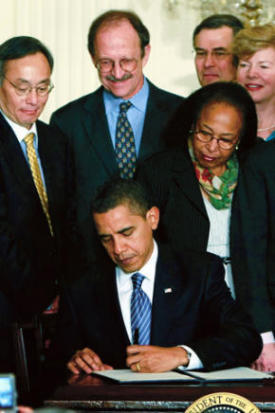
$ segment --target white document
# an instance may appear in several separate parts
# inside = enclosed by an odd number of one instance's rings
[[[272,375],[267,373],[254,370],[247,367],[237,367],[235,368],[219,370],[211,372],[195,371],[189,371],[184,373],[189,374],[196,378],[203,380],[210,381],[246,381],[255,380],[272,379],[275,377]]]
[[[211,372],[191,371],[178,372],[176,371],[171,371],[160,373],[144,373],[134,372],[129,369],[124,369],[97,371],[92,374],[103,377],[122,383],[155,382],[192,382],[205,381],[209,382],[230,381],[245,381],[269,379],[275,379],[272,374],[261,372],[245,367],[238,367],[236,368],[220,370]]]
[[[197,382],[197,380],[193,377],[182,374],[174,371],[170,371],[162,373],[142,373],[134,372],[129,369],[120,369],[122,370],[116,369],[118,370],[108,370],[92,372],[94,373],[92,374],[114,380],[121,383],[127,383],[150,382],[154,382],[171,381],[175,382],[178,381]]]

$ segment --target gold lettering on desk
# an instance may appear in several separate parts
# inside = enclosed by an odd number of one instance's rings
[[[243,397],[232,393],[222,392],[220,393],[213,393],[202,397],[194,402],[186,409],[186,413],[202,413],[207,411],[207,413],[260,413],[260,410],[251,402],[247,399]]]

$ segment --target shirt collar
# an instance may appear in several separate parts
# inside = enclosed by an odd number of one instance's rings
[[[144,76],[144,80],[142,88],[133,96],[129,99],[126,101],[130,101],[135,108],[140,111],[145,113],[149,94],[149,85],[147,80]],[[126,100],[115,96],[111,93],[108,91],[104,89],[103,94],[104,103],[105,103],[106,112],[111,111],[115,111],[119,114],[119,104]]]
[[[35,121],[34,123],[33,123],[31,128],[29,129],[26,128],[16,123],[7,117],[3,111],[1,111],[1,113],[5,119],[12,129],[14,133],[19,141],[20,143],[29,133],[33,132],[36,138],[37,135],[37,129]]]
[[[146,262],[144,266],[137,271],[135,271],[131,273],[125,273],[120,267],[116,267],[116,273],[118,280],[118,284],[123,283],[124,280],[126,280],[130,279],[132,275],[138,272],[138,273],[142,274],[146,278],[152,281],[153,282],[155,277],[157,260],[158,258],[158,248],[157,244],[154,239],[153,241],[154,245],[152,254],[148,261]]]

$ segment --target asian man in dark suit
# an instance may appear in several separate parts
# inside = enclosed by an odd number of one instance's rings
[[[51,76],[53,61],[51,53],[39,40],[26,36],[18,36],[8,40],[0,46],[0,188],[0,264],[1,270],[0,303],[1,310],[0,325],[0,371],[10,371],[14,369],[11,338],[9,334],[11,323],[15,321],[29,319],[45,310],[51,304],[57,293],[56,281],[63,270],[66,240],[66,221],[71,189],[70,175],[72,171],[67,141],[60,132],[42,122],[37,120],[46,104],[49,94],[52,89]]]
[[[150,49],[150,37],[149,32],[137,15],[128,11],[111,10],[99,16],[91,25],[88,36],[88,48],[94,65],[98,71],[99,78],[102,86],[94,92],[87,95],[66,105],[55,112],[50,122],[55,125],[68,136],[74,150],[77,181],[77,216],[88,247],[88,253],[91,258],[97,256],[94,247],[97,242],[97,238],[90,219],[90,205],[97,187],[114,175],[124,176],[120,168],[120,158],[118,138],[121,104],[130,102],[130,106],[125,115],[134,140],[134,156],[133,167],[127,177],[132,177],[137,163],[143,160],[152,154],[163,149],[165,144],[164,137],[169,121],[183,99],[178,96],[159,89],[143,76],[143,69],[149,59]],[[130,148],[126,142],[125,157],[131,154]]]
[[[179,367],[217,369],[249,364],[256,358],[261,349],[261,340],[247,317],[233,300],[224,281],[224,270],[220,259],[213,254],[188,252],[176,256],[167,246],[157,245],[153,238],[153,231],[158,227],[159,211],[157,207],[150,207],[144,188],[136,181],[119,179],[112,180],[99,189],[93,204],[93,216],[99,237],[111,260],[105,259],[106,265],[99,263],[97,275],[88,274],[64,291],[61,297],[60,322],[56,339],[57,359],[68,359],[67,366],[73,374],[90,373],[95,370],[130,367],[133,371],[150,372],[161,372]]]

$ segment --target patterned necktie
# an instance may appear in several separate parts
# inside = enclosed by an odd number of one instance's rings
[[[132,274],[133,290],[131,297],[131,327],[133,340],[138,335],[138,344],[142,345],[146,345],[150,344],[151,320],[151,304],[149,299],[146,293],[141,289],[141,285],[145,277],[139,273]]]
[[[23,139],[26,145],[27,155],[32,175],[34,183],[38,193],[43,210],[46,216],[50,231],[50,232],[53,237],[53,230],[48,208],[48,199],[46,191],[43,183],[36,153],[33,145],[34,137],[34,133],[30,133]]]
[[[116,157],[120,173],[121,178],[129,179],[134,177],[135,170],[136,166],[136,153],[134,136],[132,128],[128,120],[126,111],[131,107],[131,102],[127,101],[120,104],[120,113],[118,117],[116,128],[116,134],[115,147]]]

